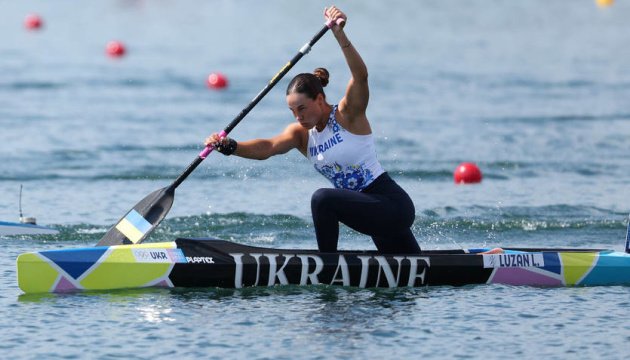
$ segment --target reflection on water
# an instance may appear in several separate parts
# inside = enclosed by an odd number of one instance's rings
[[[174,323],[175,319],[169,315],[173,312],[173,308],[164,308],[160,306],[152,305],[148,305],[142,307],[136,308],[140,316],[146,321],[150,323],[158,323],[170,321]]]
[[[125,349],[117,339],[133,337],[135,346],[153,348],[158,341],[161,346],[145,354],[159,356],[159,349],[176,349],[183,342],[194,346],[184,352],[190,356],[205,356],[208,348],[217,356],[237,353],[255,357],[295,356],[294,349],[300,349],[317,352],[321,348],[339,356],[387,356],[394,345],[399,353],[414,356],[432,356],[432,349],[441,348],[441,355],[468,356],[464,347],[451,347],[448,340],[455,336],[460,344],[468,346],[476,355],[493,357],[491,347],[510,344],[509,354],[528,354],[522,343],[539,341],[552,345],[567,333],[605,325],[607,329],[594,337],[614,348],[619,335],[628,330],[623,315],[628,303],[630,287],[566,288],[539,288],[502,285],[384,289],[365,289],[324,286],[284,286],[237,289],[196,288],[184,289],[141,289],[63,294],[21,295],[16,303],[10,306],[14,318],[35,333],[59,327],[83,334],[80,340],[62,337],[56,340],[61,347],[73,343],[83,346],[96,346],[116,353]],[[553,345],[559,352],[570,351],[571,346],[560,342]],[[1,335],[0,340],[12,339],[23,331],[13,331],[13,336]],[[510,340],[503,333],[518,334],[520,340]],[[12,341],[11,350],[21,349],[24,345]],[[117,334],[106,338],[95,334]],[[175,350],[168,353],[183,354]]]

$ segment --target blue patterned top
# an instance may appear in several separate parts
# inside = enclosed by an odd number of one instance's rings
[[[373,135],[358,135],[350,133],[337,122],[335,114],[338,106],[334,105],[325,128],[320,132],[315,128],[309,130],[307,156],[314,166],[316,170],[329,179],[335,188],[359,191],[363,190],[373,181],[385,171],[377,160]]]

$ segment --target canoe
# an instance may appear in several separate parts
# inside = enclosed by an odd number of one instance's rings
[[[414,287],[440,285],[499,284],[541,286],[571,286],[630,285],[630,248],[623,252],[604,249],[506,248],[502,254],[480,254],[488,249],[432,250],[416,254],[383,255],[373,251],[342,251],[326,254],[315,250],[263,248],[208,238],[179,238],[171,242],[51,250],[21,254],[17,259],[18,285],[24,293],[63,292],[85,290],[103,290],[148,287],[205,287],[238,288],[257,286],[296,285],[335,285],[365,288],[374,287]]]
[[[0,221],[0,236],[19,235],[30,235],[57,234],[58,230],[47,227],[29,223],[20,223],[8,222]]]

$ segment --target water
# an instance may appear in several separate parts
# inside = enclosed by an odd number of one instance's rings
[[[283,1],[92,1],[88,7],[74,2],[0,1],[0,220],[16,220],[19,186],[24,185],[23,212],[62,231],[56,236],[2,238],[0,310],[0,349],[11,358],[194,358],[263,358],[418,357],[449,358],[550,357],[626,358],[629,338],[628,287],[546,289],[503,286],[383,290],[364,290],[326,287],[229,290],[206,289],[138,290],[66,295],[25,296],[16,286],[15,259],[21,252],[94,245],[115,221],[146,194],[170,184],[196,156],[206,135],[225,127],[322,25],[321,9],[330,3]],[[346,31],[370,69],[371,97],[368,111],[382,164],[413,197],[417,212],[413,230],[424,249],[494,246],[604,247],[622,250],[627,212],[630,120],[629,33],[626,28],[630,5],[621,1],[605,10],[590,2],[529,0],[525,2],[493,1],[459,1],[338,2],[350,17]],[[313,190],[328,185],[298,153],[291,153],[260,162],[212,154],[178,189],[173,209],[148,241],[166,241],[178,236],[213,236],[252,245],[305,248],[315,247],[309,204]],[[323,65],[332,73],[326,96],[332,101],[340,98],[349,75],[337,46],[328,33],[231,134],[237,139],[274,136],[292,120],[282,94],[291,75]],[[454,186],[451,172],[462,161],[475,161],[485,174],[479,186]],[[370,239],[342,228],[341,249],[374,249]],[[208,91],[204,80],[211,71],[225,72],[231,85],[225,92]],[[129,48],[129,56],[115,61],[103,55],[106,42],[121,38]],[[44,16],[45,30],[32,34],[21,27],[25,14],[34,11]]]

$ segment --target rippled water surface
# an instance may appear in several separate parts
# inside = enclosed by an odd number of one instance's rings
[[[94,245],[114,222],[144,196],[174,180],[196,156],[206,135],[224,128],[322,25],[321,12],[327,1],[169,1],[99,0],[84,4],[66,0],[48,2],[0,0],[0,221],[17,220],[19,185],[23,185],[23,213],[60,230],[59,235],[3,237],[0,261],[0,351],[10,358],[505,358],[626,358],[630,341],[630,287],[566,288],[559,289],[501,286],[478,286],[383,290],[324,287],[229,290],[213,289],[153,289],[58,295],[23,295],[16,285],[15,260],[18,254],[29,251]],[[337,4],[349,14],[347,33],[369,67],[371,91],[369,114],[381,163],[412,197],[417,209],[413,232],[425,249],[493,246],[622,248],[627,220],[630,117],[629,31],[630,5],[622,0],[607,8],[598,8],[593,1],[445,1],[342,1]],[[173,209],[147,241],[169,241],[176,237],[211,236],[257,246],[315,248],[309,197],[316,188],[329,186],[298,153],[291,153],[260,162],[212,154],[178,189]],[[328,33],[231,133],[237,139],[273,136],[292,121],[283,95],[290,76],[324,65],[332,74],[326,97],[334,103],[342,96],[349,74],[334,38]],[[463,161],[477,162],[485,176],[481,185],[455,186],[451,177],[456,166]],[[374,249],[370,239],[343,227],[339,246],[344,249]],[[105,44],[114,38],[126,42],[128,55],[115,61],[104,55]],[[212,92],[204,86],[207,75],[216,70],[228,76],[229,88]],[[21,22],[30,11],[42,14],[45,24],[40,32],[25,31]]]

